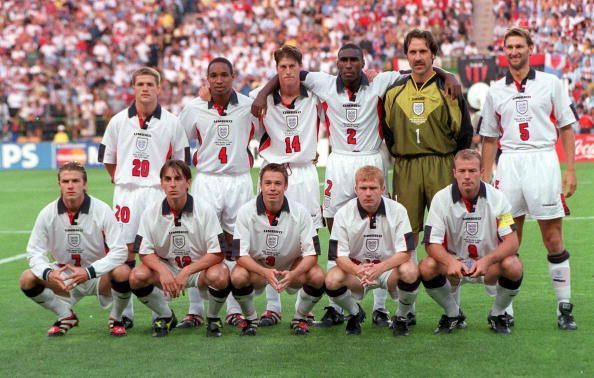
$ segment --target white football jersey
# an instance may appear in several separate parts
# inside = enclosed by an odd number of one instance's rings
[[[414,242],[413,235],[406,209],[400,204],[390,199],[382,197],[380,206],[375,214],[368,214],[360,204],[357,198],[352,199],[339,209],[334,218],[334,222],[329,242],[328,260],[334,260],[338,257],[349,257],[355,264],[366,263],[378,263],[391,257],[395,254],[414,250]]]
[[[329,138],[333,151],[354,152],[378,152],[383,137],[381,123],[383,119],[383,103],[382,99],[387,89],[391,85],[400,77],[400,73],[396,71],[380,72],[371,83],[363,73],[360,89],[355,93],[350,93],[339,77],[320,72],[302,72],[302,81],[305,86],[320,98],[329,134]]]
[[[249,142],[254,135],[256,118],[251,115],[252,99],[233,91],[229,102],[225,108],[218,108],[215,104],[196,98],[186,105],[180,114],[180,119],[189,140],[197,139],[197,151],[194,157],[197,172],[204,173],[240,174],[248,172],[253,165],[253,157],[249,149]]]
[[[209,205],[194,200],[190,194],[180,215],[173,214],[166,199],[152,203],[144,212],[133,248],[142,255],[154,253],[161,259],[169,264],[182,268],[198,260],[207,253],[221,253],[225,245],[224,236],[215,212]]]
[[[502,151],[522,151],[534,149],[553,149],[558,137],[558,128],[564,127],[575,122],[577,118],[573,109],[567,92],[563,88],[561,81],[554,75],[530,69],[528,76],[520,83],[515,82],[510,73],[495,83],[489,90],[482,111],[482,121],[479,135],[498,138]]]
[[[141,125],[134,103],[132,106],[116,114],[110,121],[105,131],[99,150],[99,161],[105,163],[116,164],[114,183],[118,185],[131,185],[141,187],[160,186],[159,171],[169,157],[189,162],[190,158],[190,152],[188,140],[178,118],[158,105],[154,113]]]
[[[116,221],[112,209],[105,203],[100,200],[86,194],[83,203],[77,214],[72,215],[72,220],[61,198],[50,203],[38,215],[27,246],[27,259],[34,275],[43,280],[47,279],[47,274],[51,271],[52,264],[49,259],[49,254],[57,263],[86,268],[91,278],[98,277],[109,272],[126,261],[128,252],[125,244],[121,237],[120,228]]]
[[[478,196],[472,201],[467,201],[463,199],[457,184],[451,184],[437,193],[433,198],[424,230],[424,236],[423,243],[429,243],[442,244],[448,252],[462,259],[477,259],[491,253],[499,243],[499,238],[509,234],[516,229],[511,212],[511,206],[505,197],[503,193],[488,184],[481,182]]]
[[[265,116],[259,123],[258,137],[260,141],[259,153],[266,161],[280,164],[287,163],[297,163],[301,164],[310,163],[316,158],[318,134],[320,122],[320,104],[318,98],[310,92],[302,84],[300,96],[290,104],[283,104],[279,91],[277,90],[267,97],[267,112]],[[250,93],[250,97],[255,98],[261,87]]]
[[[303,206],[285,198],[280,214],[268,214],[265,208],[261,193],[259,196],[242,206],[238,213],[234,232],[233,249],[233,257],[250,256],[265,267],[281,270],[289,269],[296,259],[303,256],[320,255],[319,239],[309,213]]]

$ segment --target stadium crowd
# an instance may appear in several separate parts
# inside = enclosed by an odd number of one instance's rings
[[[143,65],[158,66],[165,78],[160,98],[163,105],[176,115],[204,83],[206,65],[215,56],[227,56],[234,64],[238,75],[234,86],[244,94],[274,74],[273,52],[282,42],[298,45],[304,53],[304,68],[336,73],[335,56],[338,47],[347,41],[359,43],[366,51],[367,67],[380,70],[391,67],[392,58],[403,55],[402,43],[405,33],[413,27],[431,30],[438,39],[443,56],[469,55],[478,52],[470,38],[472,31],[472,0],[388,0],[379,2],[374,0],[286,0],[244,1],[136,0],[121,3],[115,0],[76,1],[66,0],[44,1],[40,0],[7,1],[0,4],[0,139],[15,142],[20,135],[32,140],[51,139],[59,124],[64,124],[72,139],[87,139],[102,135],[109,117],[132,101],[132,93],[127,79],[132,71]],[[554,52],[565,58],[564,74],[569,80],[573,98],[586,115],[594,106],[594,89],[591,84],[594,59],[592,52],[594,3],[590,0],[577,1],[502,1],[493,2],[497,20],[492,51],[497,52],[501,37],[508,26],[517,25],[528,28],[536,34],[537,52]]]

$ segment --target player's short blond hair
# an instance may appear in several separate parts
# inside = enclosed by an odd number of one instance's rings
[[[159,86],[161,81],[161,76],[159,72],[159,71],[150,67],[142,67],[138,69],[132,74],[131,85],[134,86],[137,77],[143,75],[147,75],[152,76],[155,78],[157,86]]]
[[[380,187],[384,187],[384,176],[383,171],[378,168],[374,166],[367,165],[360,168],[356,171],[355,178],[355,185],[362,181],[372,181],[376,180],[380,183]]]
[[[504,36],[503,43],[504,48],[505,46],[508,38],[513,36],[518,37],[524,38],[526,42],[529,47],[533,47],[534,43],[529,32],[524,29],[517,27],[512,28],[508,29]]]
[[[457,152],[454,158],[454,170],[456,167],[456,161],[459,160],[471,160],[475,159],[479,161],[480,168],[482,169],[482,160],[481,156],[479,152],[473,149],[464,149]]]

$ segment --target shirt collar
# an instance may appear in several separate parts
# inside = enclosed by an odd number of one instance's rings
[[[457,184],[458,183],[454,183],[453,182],[451,191],[452,199],[454,203],[458,202],[462,199],[462,195]],[[478,196],[472,200],[473,203],[480,197],[486,198],[487,193],[486,191],[486,187],[485,183],[481,180]]]
[[[192,213],[193,211],[193,207],[194,203],[193,198],[190,194],[187,194],[187,199],[183,209],[182,208],[182,213],[186,212],[187,213]],[[165,216],[169,215],[171,213],[171,209],[167,201],[167,198],[165,198],[162,203],[162,215]]]
[[[342,80],[340,76],[341,75],[337,75],[336,82],[336,89],[338,93],[340,93],[344,92],[345,88],[344,82]],[[369,84],[369,80],[367,76],[362,72],[361,73],[361,86],[368,86]]]
[[[162,109],[159,103],[157,106],[154,111],[148,118],[149,119],[154,118],[161,119]],[[134,102],[128,109],[128,118],[132,118],[138,115],[137,110]]]
[[[531,67],[527,75],[523,80],[534,80],[536,76],[536,71]],[[510,71],[508,69],[508,71],[506,74],[506,85],[509,85],[515,82],[512,76]]]
[[[85,193],[83,202],[81,206],[78,210],[78,213],[82,213],[87,214],[89,213],[90,207],[91,199],[89,195]],[[60,197],[57,204],[58,210],[58,214],[63,214],[68,211],[67,210],[62,197]]]
[[[232,89],[229,101],[225,106],[224,108],[226,109],[229,104],[233,105],[237,105],[238,103],[238,98],[237,93],[233,90]],[[208,103],[208,109],[212,109],[214,106],[214,104],[211,99]]]
[[[256,206],[257,214],[259,215],[263,215],[266,213],[266,209],[264,203],[262,194],[260,193],[257,197],[256,202]],[[284,196],[283,204],[279,213],[279,214],[284,211],[290,214],[290,210],[287,198],[285,197]]]
[[[279,105],[282,101],[282,99],[280,95],[280,91],[277,87],[272,93],[274,105]],[[307,98],[308,94],[307,90],[303,84],[300,84],[300,97]]]
[[[385,205],[384,200],[382,196],[380,204],[375,214],[371,214],[375,216],[379,215],[383,215],[386,216],[386,214]],[[358,198],[357,201],[357,205],[358,211],[362,219],[366,219],[369,215],[367,211],[363,208]]]

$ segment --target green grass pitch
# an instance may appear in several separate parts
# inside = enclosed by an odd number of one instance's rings
[[[368,316],[361,337],[346,337],[343,326],[327,329],[313,328],[308,337],[291,336],[288,325],[293,311],[295,297],[283,294],[283,320],[279,326],[259,329],[256,337],[240,338],[236,329],[225,327],[223,338],[206,340],[204,327],[190,331],[174,330],[169,337],[158,339],[150,337],[150,313],[137,299],[135,326],[124,339],[109,337],[107,327],[108,312],[101,310],[95,298],[85,298],[75,308],[82,323],[64,338],[48,339],[46,332],[55,319],[53,314],[41,308],[25,297],[18,288],[18,277],[27,266],[25,258],[0,264],[0,307],[2,323],[0,327],[0,376],[173,376],[190,375],[213,376],[445,376],[594,376],[592,353],[594,349],[593,261],[594,227],[594,163],[577,165],[578,191],[568,202],[573,214],[563,223],[566,245],[571,254],[572,272],[572,296],[578,328],[574,333],[557,330],[554,295],[548,275],[546,259],[537,224],[531,220],[526,223],[524,240],[520,253],[525,266],[525,276],[522,289],[515,303],[516,324],[510,337],[501,337],[488,330],[486,319],[491,301],[481,285],[465,285],[462,291],[462,306],[468,318],[468,328],[447,336],[434,336],[432,332],[442,312],[421,288],[417,301],[417,324],[407,338],[394,338],[388,330],[373,327]],[[30,230],[40,209],[59,195],[54,171],[0,171],[0,260],[24,253]],[[111,204],[112,188],[105,170],[90,170],[89,175],[89,192]],[[187,310],[187,298],[183,297],[171,303],[179,319]],[[370,316],[373,297],[367,296],[363,305]],[[327,300],[323,298],[314,311],[320,317]],[[323,229],[321,237],[323,251],[327,248],[328,233]],[[259,313],[263,308],[264,300],[261,296],[257,301]],[[424,249],[419,247],[419,257],[425,256]],[[319,263],[325,268],[324,252]],[[389,310],[393,313],[395,304],[390,302]]]

